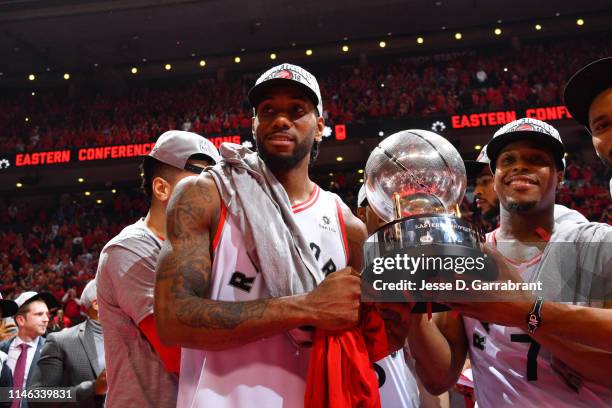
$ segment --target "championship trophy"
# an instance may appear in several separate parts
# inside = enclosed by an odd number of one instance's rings
[[[477,275],[479,279],[492,280],[497,276],[497,271],[481,250],[484,239],[482,232],[460,216],[459,206],[464,196],[467,182],[465,166],[459,153],[449,141],[433,132],[422,130],[407,130],[393,134],[382,141],[372,152],[367,162],[365,172],[365,190],[368,203],[376,214],[387,223],[372,234],[364,245],[364,270],[363,277],[370,289],[377,278],[384,276],[384,281],[399,284],[403,282],[413,282],[410,299],[406,299],[406,291],[388,291],[373,295],[371,290],[363,292],[373,296],[369,301],[417,301],[413,313],[424,313],[428,308],[424,302],[431,302],[429,311],[443,311],[449,308],[435,302],[439,295],[430,296],[430,292],[418,291],[423,281],[443,280],[450,283],[458,278]],[[464,265],[459,269],[455,265],[463,264],[468,257],[483,259],[483,269],[473,268],[467,274]],[[406,257],[412,258],[422,267],[414,268],[415,263],[405,262],[402,268],[388,268],[389,264],[376,261],[389,259],[406,261]],[[458,258],[465,258],[458,263]]]

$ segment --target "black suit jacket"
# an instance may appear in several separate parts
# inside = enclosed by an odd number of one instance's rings
[[[0,386],[7,389],[12,388],[12,373],[8,365],[5,361],[0,360]],[[9,408],[11,404],[10,402],[0,402],[0,408]]]
[[[40,357],[42,348],[45,343],[45,338],[41,336],[39,339],[37,347],[29,370],[26,379],[25,388],[30,388],[32,380],[32,375],[35,368]],[[0,343],[0,350],[8,354],[10,346],[15,339],[15,337]],[[23,408],[29,408],[27,401],[23,400],[22,399],[20,407]],[[12,374],[11,376],[11,382],[12,380]]]
[[[77,400],[77,404],[69,404],[73,407],[81,407],[94,408],[102,405],[103,398],[95,396],[95,381],[104,368],[99,366],[94,337],[89,319],[79,325],[49,334],[36,368],[33,368],[32,387],[70,387]],[[30,404],[32,408],[38,405]],[[46,403],[45,407],[52,407]]]

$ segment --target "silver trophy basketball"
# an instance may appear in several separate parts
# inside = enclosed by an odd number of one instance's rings
[[[378,277],[371,270],[377,258],[404,256],[427,258],[437,256],[443,259],[480,255],[484,236],[479,230],[461,218],[459,207],[464,195],[467,182],[465,166],[459,153],[449,141],[435,133],[424,130],[406,130],[394,134],[383,140],[373,151],[368,159],[365,171],[366,178],[365,185],[367,201],[377,215],[387,223],[368,238],[364,247],[364,278],[371,283]],[[420,270],[385,270],[387,280],[420,282],[424,280],[453,279],[455,272],[439,265]],[[411,299],[421,301],[436,301],[416,291]],[[383,301],[402,301],[398,294],[385,293]],[[424,311],[425,305],[416,303],[415,312]],[[481,271],[489,281],[492,277],[491,270]],[[442,305],[434,304],[433,311],[446,310]]]

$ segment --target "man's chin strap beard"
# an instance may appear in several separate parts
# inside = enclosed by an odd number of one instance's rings
[[[536,201],[531,201],[529,202],[524,203],[512,202],[508,202],[508,206],[507,210],[511,213],[516,214],[521,214],[530,211],[536,207],[537,203]]]

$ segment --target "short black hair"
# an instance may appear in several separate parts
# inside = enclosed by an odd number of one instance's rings
[[[141,181],[141,189],[144,193],[149,201],[153,199],[152,184],[153,180],[157,177],[160,177],[170,182],[179,170],[160,161],[150,156],[145,156],[140,166],[142,183]]]

